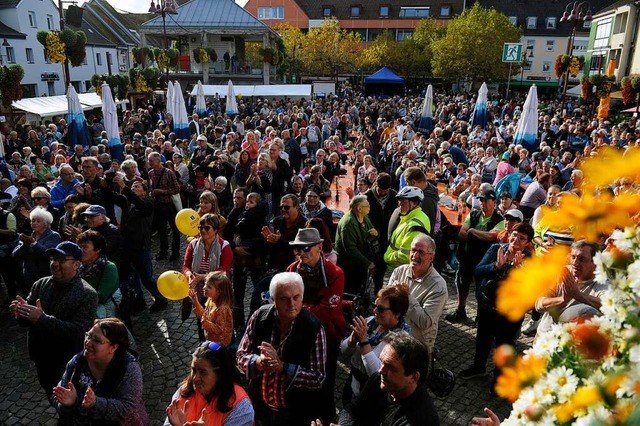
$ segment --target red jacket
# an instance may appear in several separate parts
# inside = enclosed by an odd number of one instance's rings
[[[327,283],[327,286],[319,290],[317,296],[317,303],[313,304],[308,302],[308,293],[305,291],[303,306],[313,313],[321,322],[325,329],[329,353],[336,351],[339,347],[341,341],[344,337],[346,326],[346,322],[343,313],[342,302],[344,290],[344,274],[343,270],[332,262],[323,261]],[[297,272],[300,263],[299,259],[287,268],[287,272]]]

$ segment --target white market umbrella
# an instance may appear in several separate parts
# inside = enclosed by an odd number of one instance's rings
[[[167,93],[166,106],[166,110],[165,112],[170,114],[173,118],[175,115],[173,110],[174,108],[174,87],[172,82],[168,80]],[[174,120],[175,122],[175,117]]]
[[[432,85],[428,85],[426,91],[421,113],[420,121],[418,131],[422,133],[426,136],[429,135],[433,126],[433,90]]]
[[[121,160],[123,159],[122,153],[123,153],[122,143],[120,138],[116,105],[109,85],[105,82],[102,86],[102,110],[104,121],[104,128],[106,132],[112,157]]]
[[[478,97],[474,109],[471,122],[473,127],[480,125],[483,130],[485,129],[487,124],[488,118],[488,89],[486,83],[483,82],[478,92]]]
[[[83,110],[77,93],[73,86],[70,84],[68,88],[66,98],[67,96],[68,110],[67,119],[68,133],[67,137],[68,141],[68,145],[72,148],[78,145],[82,145],[86,151],[91,145],[91,139]]]
[[[189,139],[190,135],[188,117],[185,103],[180,83],[176,81],[173,87],[173,130],[177,138],[182,139]]]
[[[538,104],[537,89],[535,85],[531,85],[527,98],[524,104],[522,113],[518,121],[517,129],[514,138],[514,144],[520,144],[530,152],[534,152],[537,148],[539,143],[538,136]]]
[[[200,117],[204,116],[206,112],[206,104],[203,85],[199,79],[196,88],[196,100],[195,111],[198,115]]]
[[[233,84],[229,79],[227,89],[226,104],[225,113],[231,116],[238,114],[238,107],[234,89]]]

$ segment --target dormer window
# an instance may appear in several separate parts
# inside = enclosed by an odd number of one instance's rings
[[[450,17],[451,13],[451,6],[447,5],[443,5],[445,6],[441,6],[440,12],[440,16],[443,17]]]
[[[380,6],[379,12],[379,16],[382,18],[388,18],[390,14],[390,7],[388,6]]]
[[[331,17],[333,13],[333,8],[330,6],[324,6],[323,9],[323,14],[322,16],[326,18]]]
[[[527,17],[527,29],[536,29],[537,25],[537,17]]]
[[[361,7],[359,6],[351,6],[350,9],[350,16],[353,18],[359,18],[360,16],[361,11]]]
[[[546,25],[546,29],[556,29],[556,26],[557,18],[553,17],[547,17],[545,21],[546,21],[545,27]]]

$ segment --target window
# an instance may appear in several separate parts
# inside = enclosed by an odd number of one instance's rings
[[[24,84],[26,85],[21,85],[23,92],[23,98],[33,98],[38,96],[37,93],[37,85],[35,84]]]
[[[616,69],[619,64],[622,51],[622,49],[613,49],[615,50],[610,50],[609,55],[609,61],[614,60],[615,60],[616,65]]]
[[[414,31],[415,30],[409,29],[401,29],[397,30],[397,38],[396,36],[397,41],[403,41],[411,37]]]
[[[401,7],[400,9],[399,16],[405,18],[426,18],[430,16],[430,7]]]
[[[7,59],[7,63],[11,64],[15,64],[16,62],[15,52],[14,47],[6,47]]]
[[[47,55],[46,50],[43,49],[44,62],[47,64],[50,64],[50,62]]]
[[[360,6],[351,6],[350,11],[350,16],[353,18],[359,18],[360,16]]]
[[[379,12],[379,16],[382,17],[386,18],[389,17],[390,11],[390,7],[388,6],[380,6]]]
[[[375,38],[382,34],[384,30],[383,29],[379,29],[371,28],[368,31],[368,36],[367,41],[371,41],[375,40]]]
[[[258,7],[258,18],[263,20],[274,19],[284,19],[284,7]]]
[[[47,82],[48,92],[48,96],[54,96],[56,95],[55,88],[55,84],[53,81],[49,81]]]
[[[96,53],[96,64],[99,66],[103,65],[102,64],[102,60],[101,53]]]
[[[547,17],[545,21],[546,21],[546,25],[545,23],[546,29],[556,29],[556,25],[557,19],[556,17]]]
[[[25,53],[26,51],[26,55],[27,63],[32,64],[36,61],[34,61],[34,56],[33,49],[31,48],[26,48]]]
[[[526,21],[527,23],[527,29],[536,29],[537,25],[537,17],[527,17]]]
[[[592,28],[591,27],[591,21],[584,21],[583,26],[583,28],[588,29]]]
[[[54,30],[54,23],[53,16],[51,15],[47,15],[47,27],[50,31]]]
[[[324,7],[323,8],[323,17],[331,17],[333,12],[332,7],[330,6],[326,6]]]
[[[555,49],[555,40],[546,40],[546,44],[545,49],[546,52],[553,52]]]
[[[527,71],[531,71],[533,67],[533,60],[528,58],[526,58],[524,67],[522,68]]]
[[[616,15],[613,29],[613,33],[616,34],[624,33],[626,29],[626,26],[628,18],[628,12],[626,12]]]
[[[604,55],[593,55],[591,59],[591,63],[590,70],[596,71],[600,71],[604,62]]]
[[[527,39],[526,44],[526,50],[529,51],[535,51],[535,47],[536,41],[535,39]]]
[[[37,26],[36,13],[33,11],[29,11],[28,14],[29,21],[29,25],[33,28],[37,28]]]
[[[596,49],[604,48],[608,47],[613,23],[611,18],[607,18],[598,22],[595,36],[593,48]]]
[[[518,20],[517,16],[509,16],[508,18],[512,25],[516,26],[518,25]]]
[[[542,67],[542,72],[545,73],[551,73],[552,67],[552,61],[544,61]]]
[[[451,14],[451,7],[447,5],[448,6],[441,6],[440,12],[440,16],[443,17],[449,17]]]

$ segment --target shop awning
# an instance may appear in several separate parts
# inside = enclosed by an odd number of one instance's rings
[[[247,97],[301,97],[310,98],[311,95],[312,85],[305,84],[295,85],[233,85],[236,96]],[[203,85],[203,88],[205,97],[218,95],[223,98],[226,97],[227,89],[227,84],[222,85]],[[191,94],[194,98],[196,94],[194,90]]]

